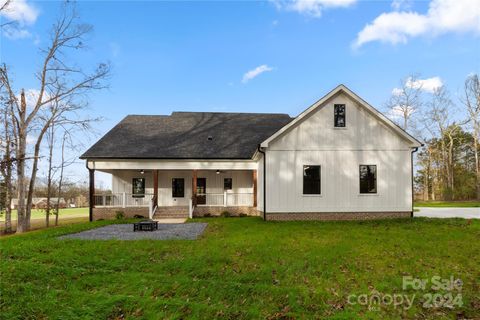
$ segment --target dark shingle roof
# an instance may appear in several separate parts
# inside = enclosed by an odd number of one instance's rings
[[[191,112],[173,112],[171,116],[158,115],[130,115],[126,117],[82,155],[81,159],[92,158],[159,159],[247,159],[252,157],[258,145],[293,119],[286,114],[229,113]]]

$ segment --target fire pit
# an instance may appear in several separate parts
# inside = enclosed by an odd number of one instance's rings
[[[145,220],[135,223],[134,224],[134,232],[139,231],[151,231],[158,230],[158,223],[157,221],[149,220]]]

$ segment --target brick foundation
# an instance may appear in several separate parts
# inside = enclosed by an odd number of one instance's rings
[[[240,214],[244,214],[250,216],[259,216],[260,214],[258,210],[254,207],[241,206],[229,207],[207,206],[196,206],[193,213],[194,217],[202,217],[206,215],[215,216],[220,216],[223,212],[227,211],[232,216],[239,216]]]
[[[140,207],[124,208],[115,208],[93,208],[93,221],[101,219],[107,220],[116,219],[116,215],[119,211],[123,212],[125,218],[132,218],[136,215],[140,215],[146,218],[150,217],[149,216],[149,211],[148,207]]]
[[[378,219],[401,218],[411,218],[411,212],[354,212],[322,213],[318,212],[314,213],[304,212],[306,213],[268,213],[267,211],[266,220],[271,221],[278,221],[301,220],[371,220]]]

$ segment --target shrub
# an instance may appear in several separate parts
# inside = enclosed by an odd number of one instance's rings
[[[231,215],[229,211],[223,211],[220,216],[223,217],[230,217]]]
[[[115,214],[116,212],[116,216],[115,216],[117,220],[120,220],[125,218],[124,212],[122,211],[116,211]]]
[[[213,216],[209,213],[207,213],[202,216],[204,217],[209,217]]]
[[[144,219],[147,218],[142,215],[140,215],[136,214],[135,216],[134,214],[134,218],[139,219]]]
[[[247,217],[248,215],[244,213],[240,213],[239,216],[240,217]]]

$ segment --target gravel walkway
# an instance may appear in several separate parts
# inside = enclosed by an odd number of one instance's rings
[[[89,230],[78,233],[61,236],[60,239],[72,239],[95,240],[140,240],[144,239],[161,240],[195,240],[203,233],[208,223],[186,223],[184,224],[158,224],[158,230],[154,231],[133,231],[133,224],[114,224]]]

